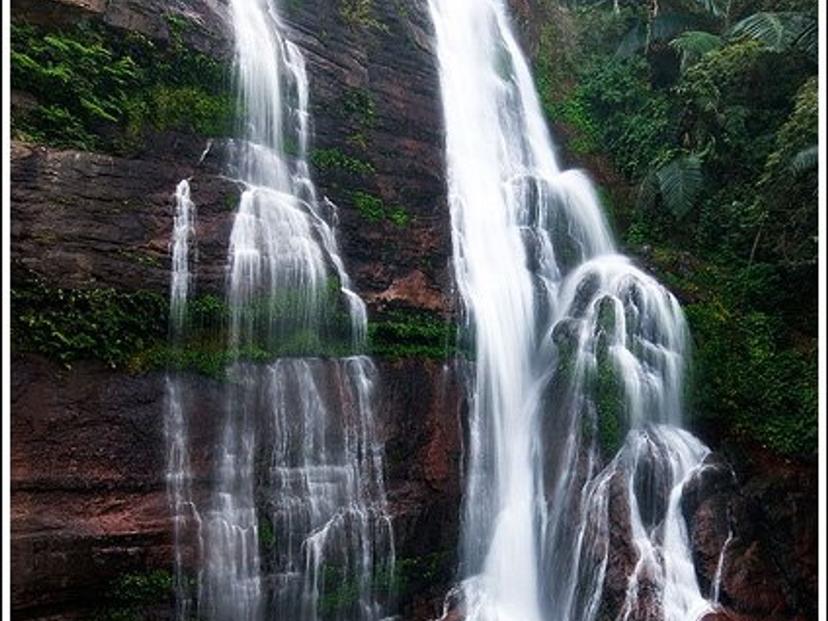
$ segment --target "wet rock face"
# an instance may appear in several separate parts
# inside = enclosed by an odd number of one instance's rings
[[[426,0],[375,0],[369,19],[347,19],[336,1],[284,2],[290,36],[303,50],[309,75],[313,125],[310,159],[320,192],[338,206],[338,236],[346,265],[371,314],[405,308],[451,315],[449,212],[446,204],[439,87]],[[96,363],[78,363],[70,370],[36,357],[17,357],[12,378],[12,552],[15,571],[12,592],[16,619],[90,617],[90,606],[105,603],[110,583],[121,574],[171,568],[171,532],[164,480],[162,375],[132,375],[108,370]],[[216,140],[205,156],[206,138],[166,132],[153,137],[142,151],[128,158],[13,143],[11,156],[13,281],[32,270],[57,287],[109,287],[167,293],[169,285],[169,249],[175,184],[189,177],[197,213],[196,293],[224,293],[227,248],[240,186],[224,177],[229,157],[225,143]],[[816,595],[816,528],[815,467],[770,461],[738,475],[735,488],[728,469],[715,461],[687,488],[682,505],[692,540],[697,571],[704,593],[710,590],[722,547],[731,528],[734,536],[724,558],[721,586],[723,609],[717,619],[814,618]],[[432,360],[379,361],[380,403],[377,408],[385,440],[389,507],[393,513],[398,559],[427,559],[428,566],[413,564],[419,576],[401,602],[405,620],[439,618],[454,566],[460,507],[463,392],[453,367]],[[15,0],[14,18],[58,28],[89,19],[164,42],[171,36],[169,14],[187,21],[181,35],[186,45],[225,60],[233,52],[225,0]],[[629,529],[629,512],[620,478],[612,483],[609,557],[602,610],[613,619],[621,608],[636,556]],[[223,393],[216,381],[193,376],[200,424],[192,429],[193,466],[204,494]],[[525,48],[533,50],[543,3],[532,0],[512,0]],[[360,196],[379,200],[379,214],[360,209]],[[588,165],[598,180],[619,181]],[[11,93],[20,106],[30,105],[23,93]]]
[[[231,46],[227,20],[227,4],[221,0],[51,0],[44,2],[40,0],[16,0],[13,7],[13,17],[37,24],[63,27],[87,20],[95,20],[117,29],[134,31],[153,39],[165,42],[173,35],[168,14],[188,20],[189,27],[181,33],[186,44],[202,52],[218,56],[227,55]]]
[[[638,559],[638,554],[632,541],[631,518],[626,487],[628,483],[623,473],[616,473],[610,484],[610,496],[607,510],[609,517],[609,553],[602,597],[601,612],[607,618],[617,618],[624,605],[630,576]]]
[[[338,240],[346,266],[371,313],[404,309],[449,315],[452,311],[449,281],[450,230],[446,205],[440,106],[426,2],[375,1],[369,19],[348,21],[338,2],[304,0],[284,15],[289,35],[304,51],[309,77],[314,136],[308,153],[320,193],[338,205]],[[97,363],[77,363],[71,371],[42,359],[18,356],[14,372],[13,556],[16,569],[13,588],[15,618],[89,618],[106,601],[117,576],[172,567],[171,531],[164,480],[163,385],[161,374],[129,375],[104,369]],[[188,177],[196,210],[195,294],[224,294],[228,243],[241,188],[226,176],[230,155],[227,143],[187,134],[167,132],[153,135],[138,153],[125,157],[15,143],[11,153],[13,282],[19,283],[34,272],[54,288],[96,287],[167,294],[169,287],[169,249],[176,184]],[[394,520],[398,557],[420,574],[399,603],[409,619],[428,618],[435,610],[452,577],[459,514],[460,390],[452,369],[428,360],[379,361],[381,412],[387,444],[388,498]],[[162,44],[173,36],[171,16],[188,24],[179,33],[185,45],[226,61],[233,52],[224,0],[45,0],[15,2],[13,18],[56,29],[87,21],[104,24],[116,31],[136,31]],[[205,494],[223,392],[214,380],[194,377],[200,424],[192,429],[192,465],[198,479],[194,495]],[[380,217],[369,217],[359,209],[359,195],[381,201]],[[361,163],[360,173],[341,168],[342,156]],[[17,106],[32,105],[25,93],[16,93]]]
[[[162,373],[131,376],[106,369],[97,363],[83,363],[69,371],[40,357],[17,357],[12,380],[12,495],[12,555],[15,571],[12,583],[12,604],[16,619],[91,617],[115,596],[113,586],[120,576],[172,567],[172,531],[166,493],[163,427],[165,382]],[[376,412],[381,435],[386,441],[387,493],[395,534],[397,560],[405,567],[427,562],[433,573],[404,594],[400,603],[404,616],[421,619],[411,611],[435,608],[448,586],[454,566],[459,500],[459,411],[462,395],[452,369],[434,361],[379,362],[380,385]],[[193,397],[192,412],[198,423],[189,426],[195,499],[203,502],[209,490],[216,440],[220,435],[225,394],[221,382],[194,375],[186,379],[187,392]]]
[[[181,179],[191,177],[193,192],[197,194],[198,278],[197,289],[203,292],[222,292],[224,284],[224,270],[233,212],[229,199],[240,194],[234,183],[220,176],[220,154],[197,163],[207,144],[205,140],[183,137],[170,137],[167,146],[160,145],[137,160],[85,152],[61,151],[13,142],[11,159],[12,253],[14,266],[44,276],[51,282],[64,288],[98,286],[130,290],[150,290],[165,294],[169,286],[169,250],[175,187]],[[13,279],[21,273],[19,269],[13,272]]]
[[[816,498],[806,490],[814,489],[816,473],[812,464],[786,462],[757,450],[755,469],[734,472],[720,457],[711,456],[702,470],[687,484],[682,501],[682,509],[687,520],[696,570],[703,592],[711,594],[717,568],[721,559],[720,601],[723,607],[721,619],[782,619],[813,618],[816,614],[817,577],[816,568]]]
[[[449,216],[445,198],[442,120],[437,69],[431,41],[431,27],[426,0],[373,2],[370,14],[361,21],[345,19],[341,4],[322,0],[305,0],[298,9],[284,11],[291,37],[304,51],[310,82],[310,98],[314,135],[310,162],[319,164],[318,154],[335,152],[368,165],[371,172],[351,176],[336,166],[315,166],[319,190],[339,207],[341,246],[359,294],[378,309],[399,307],[420,308],[444,312],[449,310],[450,275],[447,264],[451,251]],[[359,195],[380,199],[384,215],[369,216],[359,210]]]
[[[309,155],[320,193],[338,206],[338,241],[355,286],[372,310],[403,308],[450,314],[450,226],[446,204],[438,79],[430,41],[430,26],[426,3],[373,2],[373,12],[354,22],[337,3],[307,0],[286,11],[285,20],[291,38],[303,49],[309,76],[313,131]],[[129,159],[16,144],[12,152],[13,255],[40,275],[61,286],[91,285],[162,290],[166,287],[173,192],[180,179],[191,177],[192,197],[199,212],[196,233],[199,256],[197,291],[222,292],[228,240],[239,189],[225,177],[229,155],[219,142],[204,161],[199,161],[208,141],[198,136],[165,133],[151,137],[146,148]],[[158,3],[153,0],[118,0],[104,4],[91,0],[53,0],[15,3],[14,18],[57,28],[84,20],[100,21],[115,29],[134,30],[164,43],[170,36],[170,20],[184,21],[180,35],[186,45],[227,60],[233,52],[226,5],[216,0]]]

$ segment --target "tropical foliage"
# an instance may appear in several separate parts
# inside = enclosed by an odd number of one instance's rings
[[[172,35],[168,44],[162,45],[133,32],[116,34],[102,26],[81,23],[63,31],[48,30],[22,23],[12,23],[11,46],[12,87],[16,94],[12,130],[15,137],[62,147],[130,153],[141,147],[149,130],[191,131],[208,136],[230,134],[235,120],[236,102],[229,87],[229,73],[224,65],[183,45],[179,31],[184,27],[177,21],[170,20]]]
[[[544,108],[575,158],[610,178],[607,206],[629,250],[663,278],[684,301],[696,345],[693,400],[698,426],[731,440],[734,446],[753,441],[785,454],[813,454],[816,448],[817,171],[818,160],[817,3],[813,0],[622,0],[615,2],[548,2],[546,20],[540,31],[535,71]]]

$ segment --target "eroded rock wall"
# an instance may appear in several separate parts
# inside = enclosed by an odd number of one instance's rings
[[[72,361],[70,365],[16,350],[13,376],[12,537],[14,618],[87,618],[116,613],[148,618],[168,618],[172,607],[166,595],[137,611],[120,581],[124,576],[144,589],[141,577],[172,568],[171,528],[165,483],[163,371],[134,372],[93,361]],[[338,206],[338,238],[349,270],[372,315],[389,311],[423,312],[449,320],[452,313],[448,271],[450,236],[445,199],[437,74],[429,44],[426,2],[375,2],[368,17],[351,19],[338,3],[310,0],[291,4],[285,17],[291,38],[304,49],[309,74],[314,128],[310,157],[320,191]],[[188,177],[197,211],[194,294],[224,296],[228,239],[241,187],[227,176],[228,142],[185,132],[152,132],[138,150],[125,154],[98,153],[14,141],[12,148],[12,284],[23,287],[34,275],[54,289],[147,292],[166,297],[169,286],[169,248],[176,183]],[[460,420],[463,396],[449,360],[378,359],[380,383],[377,410],[386,444],[389,504],[394,517],[398,558],[416,570],[427,565],[430,573],[409,585],[400,606],[416,619],[433,615],[453,571],[460,489]],[[47,0],[14,4],[13,19],[49,29],[70,29],[83,22],[106,25],[110,32],[138,32],[163,46],[175,35],[170,16],[187,24],[180,32],[186,45],[227,63],[232,51],[225,3],[208,0],[193,2]],[[222,402],[220,381],[194,374],[188,378],[198,396],[199,424],[192,428],[192,457],[197,480],[195,494],[203,493]],[[379,200],[381,215],[365,215],[358,197]],[[29,94],[16,92],[16,101],[31,102]]]

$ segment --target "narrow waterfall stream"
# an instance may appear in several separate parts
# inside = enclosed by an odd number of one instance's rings
[[[178,618],[187,618],[191,612],[192,602],[185,572],[183,555],[184,539],[190,530],[195,530],[195,541],[200,542],[200,518],[192,497],[187,421],[185,414],[185,385],[178,373],[170,370],[165,379],[166,396],[165,413],[165,434],[167,446],[167,489],[173,524],[173,534],[175,551],[174,566],[174,586],[176,597],[176,614]],[[171,248],[170,313],[170,339],[174,346],[179,344],[185,336],[187,303],[191,290],[192,275],[190,265],[191,243],[195,229],[196,208],[192,200],[189,181],[185,179],[178,184],[175,194],[175,207]]]
[[[365,304],[352,289],[334,235],[335,205],[317,195],[306,160],[310,127],[308,81],[301,51],[285,37],[274,2],[267,0],[230,0],[230,10],[235,36],[235,60],[244,128],[233,146],[229,174],[243,188],[229,243],[227,294],[229,321],[227,346],[233,358],[226,370],[224,420],[216,443],[210,492],[204,506],[199,506],[197,580],[194,610],[183,587],[179,589],[178,615],[222,621],[252,621],[260,619],[371,621],[384,617],[388,593],[374,583],[394,570],[393,536],[385,502],[383,450],[375,429],[373,405],[377,375],[371,359],[363,355],[366,326]],[[190,503],[185,404],[178,396],[173,382],[168,416],[171,438],[170,477],[176,529],[177,573],[182,575],[180,507]],[[177,259],[183,222],[177,212],[172,292],[174,316],[185,316],[187,272]],[[249,362],[263,357],[275,361],[265,365]],[[340,357],[343,350],[354,352],[350,357]]]
[[[470,621],[570,621],[602,618],[692,620],[711,608],[697,584],[680,503],[683,486],[710,451],[683,429],[682,395],[689,340],[683,314],[673,295],[617,252],[591,182],[577,170],[560,170],[526,62],[513,35],[503,0],[430,0],[431,14],[435,25],[445,126],[455,274],[476,356],[476,369],[470,390],[471,405],[461,555],[463,617]],[[611,515],[629,515],[620,533],[629,546],[628,583],[618,610],[609,611],[606,580],[612,547],[620,542]]]

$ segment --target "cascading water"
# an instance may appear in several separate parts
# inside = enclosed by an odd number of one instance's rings
[[[194,529],[196,543],[200,540],[200,520],[192,496],[185,400],[185,387],[178,372],[169,371],[166,376],[165,434],[167,446],[167,489],[172,518],[175,553],[174,566],[174,587],[176,592],[177,618],[187,618],[190,612],[192,601],[185,574],[182,553],[184,547],[183,538],[189,530]],[[196,209],[191,199],[189,181],[185,179],[178,184],[175,194],[175,208],[171,249],[170,315],[170,339],[173,346],[179,345],[184,337],[188,297],[192,278],[190,267],[190,242],[195,230]]]
[[[709,450],[681,428],[687,332],[679,304],[664,288],[617,253],[591,183],[579,171],[560,171],[527,65],[512,34],[503,0],[430,0],[436,35],[444,113],[455,274],[475,348],[461,554],[465,619],[484,621],[590,620],[608,614],[605,581],[612,546],[618,543],[610,518],[614,496],[620,497],[630,516],[624,535],[635,560],[620,607],[610,618],[692,620],[710,608],[696,581],[680,504],[683,485],[699,467]]]
[[[377,440],[372,405],[377,373],[370,359],[362,355],[321,359],[307,356],[361,350],[366,332],[366,310],[362,301],[351,289],[330,222],[336,219],[334,204],[317,198],[306,160],[309,129],[308,82],[301,52],[285,36],[274,5],[270,0],[230,0],[230,11],[235,34],[240,109],[245,121],[242,139],[234,143],[231,173],[243,189],[230,238],[228,267],[229,349],[234,359],[227,367],[225,418],[216,446],[210,498],[200,512],[200,559],[196,615],[217,621],[252,621],[263,619],[370,621],[384,617],[387,595],[380,580],[394,569],[393,539],[385,502],[382,444]],[[248,363],[249,358],[264,357],[277,360],[269,365]],[[182,618],[187,606],[178,605]]]

